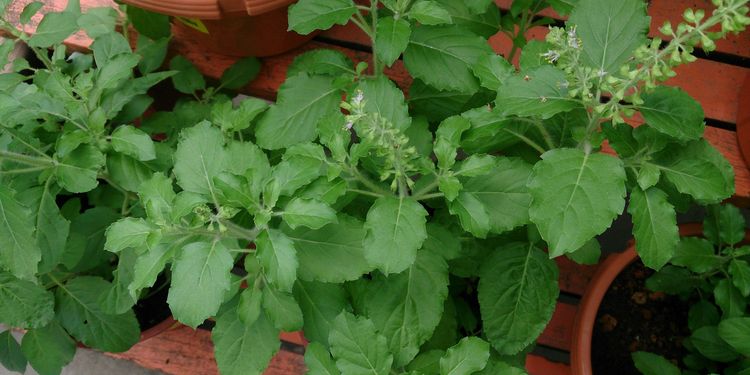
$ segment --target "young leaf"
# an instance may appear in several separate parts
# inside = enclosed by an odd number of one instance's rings
[[[53,269],[60,261],[64,251],[69,232],[70,222],[61,215],[60,210],[55,200],[56,192],[51,191],[51,183],[45,183],[43,187],[38,187],[25,190],[15,197],[24,205],[32,208],[36,226],[36,241],[41,253],[41,260],[38,266],[39,273],[46,273]]]
[[[621,65],[630,57],[635,49],[646,41],[646,35],[651,20],[647,15],[645,3],[639,0],[625,0],[616,4],[595,0],[580,0],[573,10],[572,14],[567,22],[568,28],[574,27],[582,42],[583,52],[581,56],[584,63],[597,70],[609,73],[616,73]]]
[[[412,76],[439,90],[455,90],[463,92],[474,92],[478,90],[479,84],[477,79],[472,72],[472,68],[480,57],[488,54],[493,53],[486,40],[461,28],[450,27],[421,26],[412,31],[410,42],[404,53],[403,59],[408,70]]]
[[[38,328],[44,326],[50,322],[54,316],[54,296],[48,291],[36,284],[26,280],[21,280],[8,273],[0,271],[0,323],[13,327],[30,328]]]
[[[291,332],[303,329],[303,315],[299,305],[291,293],[283,292],[275,290],[273,286],[266,286],[263,290],[262,304],[266,314],[276,328],[282,331]]]
[[[216,326],[212,332],[212,338],[217,364],[221,374],[234,375],[261,374],[266,368],[270,360],[280,348],[280,342],[278,338],[279,332],[263,313],[251,324],[245,324],[239,318],[236,308],[229,308],[216,319]]]
[[[409,42],[409,38],[411,34],[411,28],[409,22],[402,18],[395,19],[392,15],[378,19],[377,30],[375,42],[377,57],[381,61],[387,66],[391,66],[405,50]]]
[[[415,20],[424,25],[433,25],[448,24],[452,23],[451,15],[449,11],[442,7],[438,2],[429,0],[417,0],[411,7],[408,13],[408,18]]]
[[[420,203],[412,199],[406,198],[382,197],[377,199],[368,212],[365,226],[367,234],[363,242],[365,251],[365,256],[369,264],[381,270],[384,274],[397,273],[404,271],[413,263],[416,257],[416,253],[426,238],[426,219],[427,213]]]
[[[365,111],[371,113],[376,112],[390,121],[399,129],[404,130],[408,128],[411,122],[409,115],[408,107],[404,98],[404,93],[394,83],[383,74],[375,78],[362,78],[357,88],[363,92]]]
[[[57,322],[53,321],[48,325],[44,327],[30,330],[24,335],[21,345],[21,350],[33,369],[37,371],[40,375],[59,375],[63,367],[69,363],[74,357],[76,350],[76,344]]]
[[[661,269],[673,256],[678,243],[679,237],[674,207],[667,200],[667,195],[655,186],[644,191],[639,188],[635,188],[631,191],[630,204],[627,211],[632,217],[634,226],[633,233],[636,240],[636,249],[644,264],[648,267],[657,270]]]
[[[599,260],[601,256],[601,248],[598,241],[595,237],[577,250],[573,252],[567,254],[568,258],[579,264],[590,265],[595,265]]]
[[[97,173],[101,167],[105,164],[105,157],[98,149],[90,145],[81,145],[73,151],[68,154],[59,161],[55,169],[55,174],[61,187],[72,193],[80,193],[87,192],[94,189],[98,184],[97,177]]]
[[[179,72],[172,76],[172,81],[176,90],[182,93],[191,94],[199,90],[204,90],[206,86],[203,76],[191,62],[179,55],[176,55],[170,62],[170,69]]]
[[[310,342],[306,348],[304,357],[305,363],[308,368],[308,375],[340,375],[341,373],[338,369],[325,346],[324,346],[318,342]]]
[[[511,76],[514,71],[513,67],[506,59],[499,55],[493,53],[480,57],[472,69],[474,74],[479,80],[481,86],[493,91],[498,91],[507,78]]]
[[[703,225],[704,236],[718,246],[725,244],[734,245],[742,241],[745,236],[745,218],[737,207],[730,205],[715,205],[707,208],[708,214],[704,220]]]
[[[674,256],[671,260],[672,264],[685,267],[696,273],[706,273],[715,269],[721,265],[721,259],[715,254],[714,247],[710,242],[702,238],[690,237],[686,237],[679,240]]]
[[[563,84],[566,80],[565,75],[561,70],[549,65],[543,65],[508,77],[498,91],[496,102],[497,107],[506,115],[513,115],[525,117],[530,116],[538,116],[543,119],[547,119],[558,113],[570,111],[579,105],[576,100],[569,97]]]
[[[719,281],[714,289],[714,298],[717,305],[722,309],[723,317],[728,318],[743,316],[747,305],[747,301],[742,296],[739,290],[732,285],[729,279],[723,279]]]
[[[486,238],[487,235],[491,228],[491,220],[488,212],[482,201],[474,195],[466,193],[462,194],[458,192],[458,196],[454,200],[450,202],[449,207],[450,213],[459,217],[460,223],[464,230],[470,233],[477,238]]]
[[[317,230],[313,230],[306,228],[298,228],[294,230],[283,230],[294,243],[299,261],[298,275],[301,280],[337,283],[355,280],[373,269],[365,260],[363,242],[366,232],[361,222],[351,217],[341,216],[337,223],[329,224]]]
[[[750,265],[748,265],[747,261],[738,259],[733,259],[730,263],[728,271],[731,276],[731,279],[734,285],[740,292],[744,297],[750,296]]]
[[[744,356],[750,356],[750,318],[746,317],[724,319],[718,326],[718,333],[722,340],[723,340],[739,353]]]
[[[352,0],[302,0],[289,7],[289,29],[301,34],[306,35],[316,30],[325,30],[336,24],[344,25],[357,11],[356,6]]]
[[[335,320],[329,338],[331,352],[336,361],[336,365],[342,373],[354,375],[386,375],[390,373],[393,357],[388,350],[386,338],[379,334],[372,322],[368,319],[355,316],[347,312],[342,312]]]
[[[681,373],[679,369],[673,364],[662,356],[642,351],[632,352],[632,358],[637,369],[644,375],[680,375]]]
[[[80,15],[80,10],[74,11],[67,10],[62,12],[55,12],[47,13],[39,24],[28,42],[30,47],[45,48],[62,43],[66,38],[78,30],[77,20]]]
[[[719,323],[721,318],[717,307],[713,303],[703,299],[700,300],[692,305],[688,313],[688,326],[691,331],[695,331],[700,328],[706,326],[715,326]]]
[[[490,345],[485,341],[477,337],[465,337],[457,344],[447,350],[445,354],[440,360],[440,375],[469,375],[478,372],[485,368],[490,355]]]
[[[172,205],[176,195],[172,187],[173,182],[171,178],[167,178],[163,173],[158,172],[153,174],[150,179],[143,182],[139,187],[138,194],[142,204],[150,221],[160,224],[167,222],[172,210]]]
[[[445,0],[436,0],[443,8],[447,9],[451,15],[453,23],[458,26],[484,38],[488,38],[500,31],[500,11],[498,6],[494,4],[488,4],[479,12],[474,11],[480,5],[468,3],[463,1]],[[485,0],[476,0],[483,1],[488,2]]]
[[[646,285],[648,289],[655,291],[660,291],[672,294],[677,294],[686,292],[697,286],[698,282],[693,276],[691,272],[684,268],[668,265],[667,265],[646,280]]]
[[[26,370],[27,364],[27,360],[23,353],[19,344],[12,335],[10,329],[0,333],[0,364],[8,370],[11,371],[22,373]]]
[[[104,248],[106,250],[117,253],[127,248],[134,248],[140,252],[146,247],[148,236],[155,231],[154,227],[144,219],[128,217],[120,220],[114,223],[106,230],[105,234],[107,239]]]
[[[720,337],[717,326],[705,326],[694,331],[690,337],[690,341],[700,354],[701,354],[707,358],[719,362],[730,362],[736,359],[738,355],[736,351],[725,341]]]
[[[110,283],[98,277],[84,276],[78,276],[57,289],[56,297],[58,310],[57,316],[62,326],[78,340],[87,346],[110,352],[119,352],[126,351],[140,339],[140,332],[137,320],[132,310],[120,315],[106,314],[100,307],[100,299],[111,287]]]
[[[208,318],[216,314],[223,300],[223,294],[230,289],[230,273],[233,263],[232,257],[228,249],[219,241],[211,242],[193,242],[183,247],[176,258],[172,271],[172,279],[167,302],[176,319],[185,324],[195,328]]]
[[[297,277],[297,271],[298,263],[296,251],[294,244],[283,232],[274,229],[270,229],[261,233],[256,239],[257,255],[268,281],[274,284],[280,291],[291,292],[295,281]]]
[[[137,64],[139,60],[139,56],[129,53],[124,53],[113,56],[107,61],[105,65],[99,67],[96,76],[96,87],[102,90],[113,89],[118,87],[130,78],[132,78],[132,70]]]
[[[118,14],[114,8],[108,7],[98,7],[89,9],[77,19],[77,25],[86,31],[86,32],[91,38],[95,39],[100,36],[114,31],[117,24]]]
[[[255,78],[261,69],[261,63],[256,57],[248,57],[240,59],[224,71],[220,79],[221,87],[233,90],[239,89],[247,84]]]
[[[348,305],[348,295],[342,284],[298,281],[295,285],[294,290],[295,299],[297,300],[303,313],[305,337],[312,342],[319,342],[328,347],[328,339],[332,324],[336,318]]]
[[[278,149],[313,140],[316,135],[316,126],[318,121],[327,115],[337,110],[340,100],[339,89],[334,86],[331,78],[323,76],[308,76],[304,74],[299,74],[286,80],[279,89],[277,101],[263,116],[257,124],[256,131],[257,144],[261,147],[267,149]]]
[[[358,297],[363,298],[363,305],[367,315],[373,322],[379,333],[386,337],[390,351],[394,356],[394,366],[403,366],[409,363],[417,354],[421,345],[429,339],[440,321],[445,300],[448,294],[448,266],[438,254],[420,250],[413,265],[404,272],[386,277],[379,275],[375,276],[371,282],[367,283],[366,291]]]
[[[171,33],[170,21],[169,16],[162,14],[153,12],[134,6],[129,6],[127,9],[128,22],[129,20],[138,33],[152,39],[169,38]]]
[[[653,91],[643,95],[644,104],[637,106],[648,125],[663,133],[683,141],[701,138],[704,131],[704,113],[700,104],[688,94],[680,88],[664,86],[659,86]]]
[[[33,216],[28,208],[22,205],[14,199],[13,192],[3,184],[0,188],[0,250],[0,269],[5,269],[18,278],[30,280],[34,279],[38,268],[38,264],[41,259],[41,252],[34,236],[34,229]]]
[[[152,40],[143,36],[139,36],[137,42],[136,53],[142,57],[138,64],[139,71],[143,74],[147,74],[156,70],[162,66],[166,57],[168,46],[170,39],[168,38],[161,38],[156,40]]]
[[[284,209],[282,216],[283,220],[294,230],[299,226],[304,226],[313,229],[319,229],[328,224],[337,222],[336,213],[331,207],[324,203],[313,199],[293,198]]]
[[[172,260],[176,251],[176,247],[172,245],[164,243],[160,243],[137,257],[134,264],[132,280],[128,286],[128,290],[132,298],[137,297],[139,292],[143,289],[153,286],[159,274],[164,270],[166,263]]]
[[[726,159],[712,146],[706,140],[700,140],[692,141],[681,147],[674,146],[654,156],[653,164],[660,168],[664,177],[675,186],[679,192],[691,196],[700,203],[717,203],[730,196],[734,191],[734,172],[732,167]]]
[[[607,229],[615,217],[621,213],[624,207],[625,185],[625,172],[621,160],[602,154],[586,154],[582,150],[562,148],[549,151],[542,155],[542,161],[536,164],[528,186],[533,199],[529,213],[531,221],[537,225],[541,235],[549,245],[550,256],[554,257],[577,250],[589,240]]]
[[[212,127],[210,123],[204,121],[181,132],[179,141],[174,156],[175,163],[174,170],[178,183],[184,190],[213,197],[215,193],[213,178],[221,173],[229,162],[226,157],[224,146],[225,138],[218,128]]]
[[[113,150],[132,156],[142,161],[152,160],[156,158],[156,152],[153,141],[144,131],[129,125],[117,127],[111,136]]]
[[[518,353],[537,338],[551,318],[559,292],[557,285],[558,271],[556,264],[542,251],[527,243],[515,243],[495,252],[482,269],[478,289],[479,302],[485,334],[495,349],[501,354],[510,355]]]
[[[124,36],[119,33],[114,33],[110,32],[100,36],[94,40],[91,47],[97,67],[102,67],[106,66],[109,60],[118,55],[123,54],[130,54],[131,50],[129,42]]]
[[[343,74],[351,74],[355,73],[352,60],[341,52],[336,50],[320,48],[308,51],[297,55],[291,64],[287,67],[287,77],[292,77],[302,73],[306,73],[306,75],[318,75],[339,76]]]

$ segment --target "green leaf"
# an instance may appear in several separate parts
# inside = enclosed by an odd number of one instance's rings
[[[670,265],[667,265],[646,280],[646,285],[649,290],[660,291],[672,294],[678,294],[690,291],[693,287],[697,286],[697,280],[693,276],[691,272],[686,269]]]
[[[593,237],[602,233],[623,210],[625,191],[625,172],[621,160],[602,154],[586,154],[582,150],[561,148],[549,151],[542,155],[542,160],[536,164],[528,186],[533,199],[529,213],[531,221],[537,225],[541,235],[549,245],[550,256],[554,257],[577,250]]]
[[[345,180],[341,179],[337,179],[330,181],[325,177],[320,177],[309,185],[298,194],[299,198],[313,199],[318,199],[322,202],[331,205],[335,204],[339,198],[346,194],[347,190],[347,184]]]
[[[674,256],[671,260],[672,264],[685,267],[696,273],[705,273],[713,270],[717,268],[721,265],[721,258],[716,254],[712,243],[703,238],[689,237],[683,237],[678,244]]]
[[[714,326],[718,324],[720,320],[718,309],[714,304],[704,299],[701,299],[690,307],[688,314],[688,326],[691,331],[694,331],[705,326]]]
[[[410,74],[416,78],[439,90],[455,90],[465,92],[474,92],[478,90],[479,84],[477,79],[472,72],[472,68],[480,57],[488,54],[493,53],[486,40],[459,27],[445,27],[424,26],[413,29],[410,42],[404,53],[403,60]]]
[[[648,267],[657,270],[661,269],[674,255],[679,241],[679,237],[674,207],[668,202],[666,194],[654,186],[644,191],[638,187],[631,190],[630,204],[627,211],[632,217],[634,227],[633,234],[636,240],[636,249],[644,264]]]
[[[170,216],[173,202],[176,196],[172,186],[173,182],[171,178],[167,178],[163,173],[159,172],[153,174],[150,179],[145,181],[139,186],[138,195],[150,221],[160,224],[165,223]]]
[[[499,55],[493,53],[481,56],[477,61],[472,70],[474,74],[479,80],[481,86],[493,91],[498,91],[500,88],[512,74],[515,71],[513,67],[506,59]]]
[[[733,286],[728,279],[723,279],[719,281],[714,289],[714,295],[715,303],[722,309],[723,317],[728,318],[743,316],[747,305],[747,300],[745,300],[739,290]]]
[[[111,257],[111,253],[103,251],[105,240],[105,231],[109,225],[119,219],[120,215],[109,208],[102,206],[89,209],[71,220],[70,230],[70,234],[63,254],[62,263],[68,270],[75,271],[84,271],[99,266]]]
[[[204,90],[206,86],[205,80],[202,75],[192,63],[180,55],[176,55],[170,62],[170,69],[179,72],[172,76],[172,81],[176,90],[182,93],[191,94],[199,90]]]
[[[154,40],[140,36],[137,41],[136,53],[142,57],[138,64],[139,71],[143,74],[148,74],[158,69],[163,65],[167,52],[170,39],[168,38],[162,38]]]
[[[118,87],[127,80],[132,78],[132,69],[138,64],[139,58],[137,55],[126,53],[112,56],[103,66],[99,67],[96,77],[96,84],[97,88],[102,90],[109,89],[113,89]]]
[[[457,197],[449,204],[450,213],[459,217],[460,223],[463,229],[470,233],[477,238],[486,238],[487,235],[491,228],[491,220],[489,214],[482,201],[472,194],[464,193],[459,193]]]
[[[417,251],[422,245],[427,236],[426,231],[426,220],[427,212],[418,201],[408,198],[382,197],[377,199],[368,212],[365,226],[367,233],[364,242],[365,256],[369,264],[377,268],[387,275],[391,273],[398,273],[407,269],[415,260]]]
[[[748,265],[747,261],[738,259],[733,259],[730,263],[728,271],[731,276],[732,283],[740,292],[744,297],[750,296],[750,265]]]
[[[746,317],[740,317],[738,318],[732,318],[723,320],[718,326],[718,333],[721,338],[739,353],[744,356],[750,356],[750,318]]]
[[[172,260],[176,251],[176,247],[169,244],[161,243],[153,247],[143,254],[138,256],[133,267],[133,276],[128,288],[131,297],[137,297],[139,293],[142,289],[152,287],[160,273],[164,270],[166,263]]]
[[[355,280],[373,269],[365,260],[363,242],[366,232],[361,222],[351,217],[341,216],[337,223],[329,224],[317,230],[305,228],[298,228],[294,230],[285,230],[286,235],[294,242],[294,247],[298,250],[297,255],[299,262],[298,274],[300,279],[308,281],[316,281],[338,283]]]
[[[38,12],[45,4],[41,2],[35,1],[25,5],[19,17],[19,22],[23,25],[28,24],[33,16],[38,13]]]
[[[386,337],[390,353],[394,355],[393,364],[398,367],[408,364],[417,354],[421,345],[431,337],[441,318],[446,297],[448,296],[448,266],[438,254],[420,250],[413,265],[404,272],[386,277],[378,274],[367,284],[366,291],[362,296],[364,309],[380,334]]]
[[[469,375],[482,370],[487,364],[490,354],[490,345],[485,341],[477,337],[464,337],[459,343],[448,349],[445,354],[440,360],[440,375]]]
[[[106,230],[105,234],[107,239],[105,244],[104,249],[113,252],[119,252],[127,248],[134,248],[140,252],[147,244],[147,240],[150,234],[155,232],[156,228],[142,218],[138,218],[126,217],[114,223]]]
[[[261,63],[256,57],[248,57],[237,60],[235,63],[225,70],[220,78],[221,87],[233,90],[239,89],[247,84],[255,78],[261,69]]]
[[[254,287],[249,287],[241,292],[238,306],[237,307],[237,311],[240,321],[245,324],[252,324],[257,320],[262,312],[263,293],[264,292]]]
[[[13,191],[2,184],[0,188],[0,269],[5,269],[18,278],[30,280],[34,280],[38,268],[38,264],[41,259],[41,252],[34,235],[35,226],[33,220],[33,216],[28,208],[22,205],[13,198]]]
[[[601,248],[598,241],[595,237],[577,250],[573,252],[567,254],[568,258],[579,264],[588,265],[593,265],[597,264],[601,256]]]
[[[459,2],[452,0],[437,0],[444,8],[448,10],[451,15],[453,23],[454,24],[484,38],[489,38],[500,30],[500,11],[498,6],[494,4],[489,4],[480,12],[474,12],[475,5],[461,1]]]
[[[44,327],[27,331],[22,340],[21,347],[22,352],[33,368],[37,372],[41,375],[59,375],[63,367],[72,361],[76,350],[76,344],[57,322],[53,322]]]
[[[704,236],[718,246],[725,244],[734,245],[742,241],[745,237],[745,221],[744,217],[738,208],[732,205],[715,205],[707,208],[708,214],[704,220],[703,225]]]
[[[495,166],[497,161],[496,158],[490,155],[478,154],[474,154],[463,160],[458,167],[456,171],[456,175],[461,175],[467,177],[474,177],[488,174]]]
[[[424,25],[433,25],[448,24],[452,23],[452,20],[450,12],[441,6],[438,2],[429,0],[419,0],[412,5],[408,13],[408,18],[415,20]]]
[[[644,375],[680,375],[681,371],[673,364],[662,356],[641,351],[631,353],[632,358],[637,369]]]
[[[330,350],[334,357],[338,368],[342,373],[354,375],[386,375],[390,373],[393,357],[389,352],[385,338],[377,332],[373,323],[368,319],[356,316],[347,312],[342,312],[335,320],[330,333],[329,340],[331,346]]]
[[[156,13],[134,6],[127,6],[127,14],[128,20],[138,32],[140,34],[152,39],[168,38],[171,34],[171,28],[169,16],[162,14]]]
[[[80,276],[68,281],[65,285],[58,288],[56,297],[58,310],[57,316],[62,326],[74,337],[86,346],[109,352],[119,352],[126,351],[140,339],[140,329],[133,310],[117,315],[104,313],[99,302],[101,298],[111,287],[110,283],[98,277]]]
[[[104,34],[95,39],[91,46],[91,49],[94,55],[94,59],[97,67],[103,67],[107,64],[109,60],[118,55],[131,53],[131,48],[127,39],[119,33],[114,33],[110,32],[105,34]]]
[[[279,331],[273,327],[269,319],[262,314],[251,324],[246,324],[241,321],[235,308],[230,308],[217,318],[215,327],[212,332],[216,361],[220,372],[225,375],[259,375],[263,373],[271,359],[280,348]]]
[[[616,4],[594,0],[580,0],[573,10],[567,24],[569,29],[575,26],[575,30],[582,41],[583,54],[581,54],[582,62],[597,70],[613,74],[617,73],[621,65],[630,58],[637,47],[646,42],[646,35],[649,29],[650,19],[647,15],[645,3],[639,0],[631,0],[621,1]]]
[[[337,222],[336,213],[329,205],[313,199],[293,198],[284,209],[282,216],[283,220],[293,229],[303,226],[313,229],[319,229],[328,224]]]
[[[98,149],[90,145],[81,145],[73,151],[66,155],[58,163],[55,169],[55,174],[59,183],[63,188],[72,193],[80,193],[87,192],[94,189],[98,185],[97,176],[98,171],[105,164],[105,157]]]
[[[156,158],[156,152],[154,144],[150,137],[143,131],[132,126],[128,125],[118,127],[111,135],[112,146],[114,150],[131,156],[139,160],[144,161],[152,160]]]
[[[10,329],[0,333],[0,364],[8,370],[10,371],[22,373],[26,370],[27,364],[27,360],[23,353],[19,344],[12,335]]]
[[[309,143],[304,144],[298,144],[290,147],[282,158],[282,162],[275,166],[273,172],[273,176],[279,184],[281,195],[290,195],[301,187],[310,183],[322,175],[325,157],[323,149],[321,146]]]
[[[334,321],[339,314],[348,306],[348,295],[342,284],[298,281],[295,285],[294,290],[295,299],[297,300],[303,313],[305,337],[312,342],[319,342],[323,344],[327,347],[329,334]]]
[[[301,34],[306,35],[316,30],[327,30],[335,24],[344,25],[357,11],[356,6],[352,0],[302,0],[289,7],[289,29]]]
[[[659,86],[653,91],[643,95],[644,104],[637,106],[648,125],[665,134],[681,140],[690,140],[702,138],[704,130],[704,113],[700,104],[687,93],[678,87]]]
[[[404,130],[409,127],[411,120],[409,116],[408,106],[405,101],[403,91],[396,86],[395,83],[383,75],[373,78],[364,78],[359,81],[358,89],[363,91],[365,113],[366,112],[372,113],[376,112],[393,123],[399,129]]]
[[[377,58],[387,66],[391,66],[405,50],[409,42],[409,38],[411,34],[411,28],[409,22],[402,18],[395,19],[391,15],[378,19],[375,43],[375,50],[377,54]]]
[[[233,263],[233,259],[228,249],[219,241],[211,242],[193,242],[183,247],[178,254],[172,269],[172,280],[167,301],[173,314],[177,320],[194,328],[201,324],[206,319],[216,314],[223,300],[223,294],[230,289],[230,273]]]
[[[43,186],[26,190],[16,196],[26,206],[32,208],[35,219],[36,231],[36,242],[41,252],[41,260],[38,266],[39,273],[45,273],[51,270],[58,264],[62,258],[69,232],[70,222],[61,215],[60,210],[55,200],[56,196],[56,192],[50,191],[50,184],[45,183]]]
[[[481,271],[478,289],[478,296],[484,331],[491,344],[501,354],[510,355],[518,353],[535,340],[546,326],[552,316],[559,291],[557,284],[558,270],[555,262],[548,257],[546,253],[529,244],[515,243],[494,252],[491,259],[487,261]]]
[[[308,368],[307,374],[312,375],[340,375],[341,373],[338,369],[325,346],[317,342],[310,342],[306,348],[304,357],[305,363]]]
[[[29,328],[38,328],[46,325],[54,318],[54,295],[39,285],[26,280],[21,280],[10,274],[0,271],[0,323],[8,325],[12,327]]]
[[[210,123],[204,121],[193,127],[183,130],[180,134],[180,139],[174,154],[174,173],[180,186],[186,191],[213,196],[215,189],[213,179],[221,173],[229,163],[224,146],[225,138],[218,128],[212,127]]]
[[[29,40],[28,43],[30,47],[43,48],[47,48],[61,43],[69,36],[79,29],[77,22],[80,12],[62,11],[64,12],[55,12],[47,13],[42,20]]]
[[[488,217],[489,231],[496,233],[502,233],[529,222],[528,214],[531,198],[526,184],[532,171],[531,166],[519,159],[503,158],[497,158],[496,164],[490,173],[463,181],[463,188],[457,199],[449,205],[451,212],[458,214],[462,227],[476,235],[483,233],[474,229],[473,220],[483,220],[484,214]],[[477,202],[485,213],[478,212],[480,207],[471,208]],[[465,211],[459,211],[459,205],[463,207]],[[473,213],[479,216],[473,217]],[[483,228],[480,224],[479,229]]]
[[[108,7],[95,7],[88,10],[78,18],[77,25],[86,31],[86,32],[91,38],[95,39],[100,36],[114,31],[117,24],[118,13],[114,8]]]
[[[352,60],[341,52],[336,50],[319,48],[302,53],[296,56],[291,64],[287,67],[287,77],[292,77],[302,73],[313,76],[320,75],[339,76],[343,74],[351,74],[355,73]]]
[[[700,203],[717,203],[731,196],[734,191],[734,172],[730,163],[712,146],[706,140],[700,140],[692,141],[681,147],[673,146],[654,156],[653,163],[660,168],[664,177],[675,186],[679,192],[691,196]]]
[[[694,331],[690,337],[690,341],[700,354],[701,354],[707,358],[719,362],[730,362],[736,359],[738,355],[730,345],[720,337],[717,326],[705,326]]]
[[[263,291],[262,305],[268,317],[276,328],[282,331],[291,332],[303,329],[303,314],[298,304],[291,293],[274,290],[273,286],[266,286]]]
[[[145,163],[126,155],[112,151],[107,158],[107,169],[109,173],[109,178],[115,183],[126,190],[131,191],[137,191],[141,184],[152,176],[154,170]]]
[[[298,264],[297,255],[297,251],[292,240],[279,230],[270,229],[261,233],[256,239],[257,255],[268,281],[274,284],[280,291],[291,292],[295,281],[297,277],[297,270]]]
[[[502,110],[504,115],[513,115],[525,117],[536,116],[547,119],[558,113],[570,111],[579,105],[575,99],[569,97],[565,86],[566,78],[564,72],[549,65],[543,65],[508,77],[498,91],[496,102],[497,107]]]
[[[256,132],[257,145],[266,149],[276,149],[285,148],[295,144],[311,141],[316,137],[316,125],[323,117],[337,110],[341,99],[339,89],[333,85],[331,78],[323,76],[308,76],[304,74],[299,74],[287,79],[279,89],[276,104],[271,107],[257,123]]]

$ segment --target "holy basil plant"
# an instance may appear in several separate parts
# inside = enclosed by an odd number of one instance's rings
[[[139,254],[133,250],[122,251],[117,256],[104,250],[106,227],[124,217],[146,215],[136,192],[141,183],[157,172],[168,173],[172,166],[172,149],[169,142],[153,142],[151,136],[132,124],[154,101],[147,93],[157,83],[183,71],[154,72],[161,66],[166,54],[166,41],[139,37],[137,50],[133,52],[126,38],[114,30],[119,15],[113,8],[94,8],[82,14],[77,1],[71,1],[63,12],[46,14],[32,36],[17,31],[16,26],[28,24],[42,3],[30,3],[16,19],[3,10],[0,25],[3,32],[14,37],[0,43],[0,66],[5,67],[0,77],[0,323],[6,328],[19,328],[27,330],[20,345],[7,330],[0,334],[0,364],[10,370],[23,372],[29,363],[41,375],[56,374],[73,358],[77,341],[85,346],[111,352],[125,351],[138,341],[141,332],[132,307],[144,293],[127,290],[133,265],[139,261]],[[60,42],[80,29],[93,39],[92,54],[71,53]],[[222,86],[234,85],[245,76],[246,69],[234,67],[222,81]],[[32,54],[28,59],[18,55],[9,61],[10,53],[20,44],[28,45]],[[175,115],[188,115],[177,109]],[[158,236],[148,240],[158,242]]]
[[[683,344],[689,353],[680,360],[679,367],[657,354],[640,352],[632,354],[638,369],[646,375],[716,373],[747,374],[750,370],[747,360],[750,355],[750,316],[747,312],[747,306],[750,295],[750,247],[746,245],[746,222],[740,210],[730,205],[709,207],[707,216],[703,223],[703,237],[684,237],[680,239],[675,253],[667,265],[648,279],[645,284],[649,289],[682,296],[691,302],[687,320],[691,335],[683,340]]]

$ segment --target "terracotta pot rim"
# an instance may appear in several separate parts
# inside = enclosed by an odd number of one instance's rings
[[[639,258],[632,241],[623,252],[610,255],[599,265],[587,287],[578,308],[574,323],[571,347],[571,370],[573,375],[592,375],[591,356],[591,343],[594,326],[599,307],[605,295],[615,278],[629,265]],[[702,224],[698,223],[679,224],[679,236],[695,236],[702,234]]]
[[[141,332],[139,343],[154,337],[161,333],[171,329],[175,328],[181,324],[174,319],[172,315],[169,315],[166,319],[159,323]]]

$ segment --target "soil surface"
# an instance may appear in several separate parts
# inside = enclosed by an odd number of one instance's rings
[[[597,375],[640,375],[633,363],[631,353],[637,351],[646,351],[661,355],[684,369],[680,360],[689,352],[682,346],[682,340],[690,335],[687,320],[689,304],[677,297],[658,292],[652,292],[645,287],[645,281],[654,271],[645,267],[638,260],[626,268],[615,280],[605,296],[599,309],[592,339],[592,361],[593,373]]]
[[[146,298],[140,299],[133,309],[142,331],[152,327],[160,323],[170,316],[171,312],[167,303],[168,285],[164,287],[165,279],[161,275],[155,283],[153,288],[147,292],[150,293]]]

